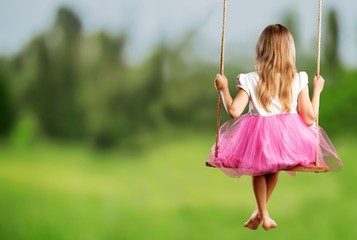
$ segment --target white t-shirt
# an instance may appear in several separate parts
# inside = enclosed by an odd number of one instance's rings
[[[248,94],[250,99],[249,104],[249,110],[250,114],[255,115],[266,116],[270,116],[283,113],[282,106],[279,100],[278,96],[273,98],[270,104],[270,111],[272,112],[268,112],[261,106],[256,93],[256,89],[260,80],[259,76],[257,72],[250,72],[252,73],[242,74],[238,75],[236,82],[236,87],[244,90]],[[308,83],[308,76],[306,72],[300,72],[296,74],[294,82],[292,86],[292,99],[290,107],[290,113],[297,113],[297,103],[299,94],[304,88]]]

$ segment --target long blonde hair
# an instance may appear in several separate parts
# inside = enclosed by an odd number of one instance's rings
[[[260,81],[257,88],[257,95],[261,104],[266,111],[270,112],[269,106],[272,99],[276,96],[278,96],[284,112],[289,112],[291,103],[292,93],[292,85],[296,74],[295,57],[295,47],[293,37],[286,27],[279,24],[274,24],[266,27],[261,34],[256,46],[254,57],[255,59],[256,69],[260,77]]]

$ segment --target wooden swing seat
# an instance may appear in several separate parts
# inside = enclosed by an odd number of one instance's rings
[[[313,163],[312,164],[305,166],[296,166],[292,168],[284,170],[284,171],[288,171],[305,172],[311,172],[320,173],[324,173],[329,171],[329,167],[327,165],[323,165],[321,164],[317,165]],[[209,167],[215,168],[216,167],[208,163],[206,163],[206,166]]]
[[[317,165],[313,163],[314,164],[312,164],[305,166],[296,166],[287,170],[288,171],[308,172],[313,172],[318,173],[327,172],[329,171],[329,167],[327,165],[321,164]]]

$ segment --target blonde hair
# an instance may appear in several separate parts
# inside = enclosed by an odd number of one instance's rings
[[[255,59],[256,69],[260,77],[260,81],[257,88],[257,96],[262,106],[266,111],[270,112],[269,106],[272,100],[276,96],[278,96],[284,112],[289,112],[291,103],[292,93],[292,85],[296,74],[295,57],[295,47],[293,37],[286,27],[279,24],[274,24],[266,27],[261,34],[256,46],[254,57]]]

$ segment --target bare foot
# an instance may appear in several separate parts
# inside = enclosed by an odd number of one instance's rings
[[[254,230],[256,230],[258,227],[260,223],[260,220],[257,213],[253,213],[253,215],[249,218],[247,222],[244,223],[244,227]]]
[[[262,223],[262,227],[267,231],[273,228],[276,228],[278,226],[276,222],[268,216],[269,217],[266,217],[262,218],[261,223]]]

